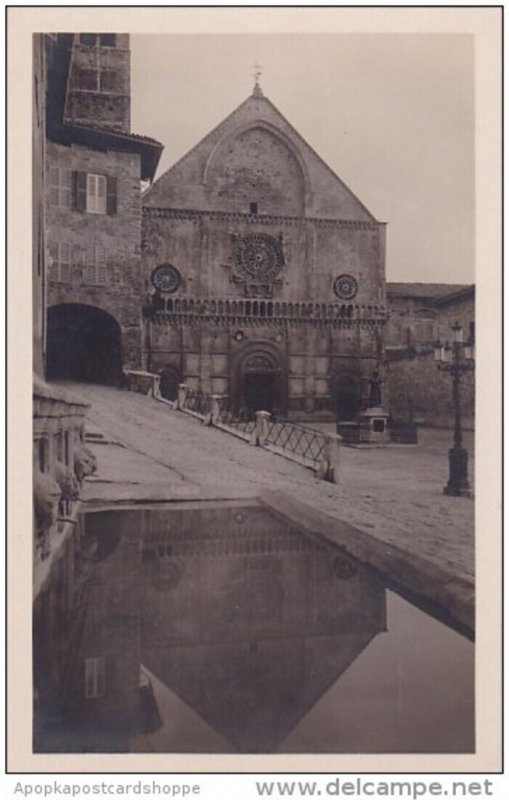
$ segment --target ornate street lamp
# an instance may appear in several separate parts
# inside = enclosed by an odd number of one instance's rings
[[[453,446],[449,451],[449,480],[444,489],[444,494],[449,495],[470,497],[470,487],[468,479],[468,453],[462,446],[461,414],[460,403],[460,380],[462,373],[474,369],[474,341],[463,343],[463,330],[457,321],[452,327],[453,337],[452,346],[448,342],[444,345],[440,342],[436,343],[434,349],[435,361],[439,369],[450,373],[452,377],[452,395],[455,421]]]

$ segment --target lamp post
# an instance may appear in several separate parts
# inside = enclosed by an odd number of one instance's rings
[[[449,451],[449,479],[447,484],[444,488],[444,494],[448,495],[470,497],[470,487],[468,479],[468,453],[462,446],[461,412],[460,403],[460,382],[461,376],[464,372],[474,369],[474,341],[463,343],[463,330],[457,321],[452,325],[453,339],[452,344],[437,342],[434,348],[435,361],[438,368],[451,374],[452,378],[452,394],[455,424],[454,425],[454,439],[453,446]]]

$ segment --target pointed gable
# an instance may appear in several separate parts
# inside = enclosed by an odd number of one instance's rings
[[[373,217],[362,204],[286,120],[269,100],[256,91],[198,144],[157,180],[144,197],[144,205],[153,207],[249,213],[254,207],[259,214],[301,217],[305,216],[358,221],[374,221]]]

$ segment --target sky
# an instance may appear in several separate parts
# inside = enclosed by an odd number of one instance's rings
[[[474,282],[474,78],[473,37],[466,34],[328,34],[140,34],[131,36],[132,131],[157,138],[165,147],[158,170],[157,178],[217,125],[252,93],[254,64],[260,64],[262,91],[380,222],[387,222],[386,274],[389,281],[411,281],[465,283]]]

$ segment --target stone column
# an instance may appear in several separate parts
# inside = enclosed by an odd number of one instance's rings
[[[222,395],[212,394],[210,397],[211,408],[210,409],[210,425],[216,425],[219,419],[222,406]]]
[[[213,426],[217,424],[221,410],[221,406],[222,396],[217,394],[209,395],[210,406],[209,410],[204,419],[203,422],[204,425]]]
[[[339,473],[339,468],[340,446],[342,439],[340,435],[333,433],[325,434],[325,443],[323,456],[323,460],[318,469],[318,476],[324,480],[334,483],[338,483]]]
[[[178,385],[177,409],[183,409],[186,401],[188,388],[187,384],[183,383]]]
[[[271,417],[270,413],[266,411],[259,411],[255,412],[255,420],[256,418],[255,426],[250,443],[254,445],[263,446],[267,440],[268,434],[268,424]]]
[[[160,382],[161,378],[160,375],[153,374],[152,377],[152,389],[151,393],[154,398],[158,398],[161,397],[160,390]]]

